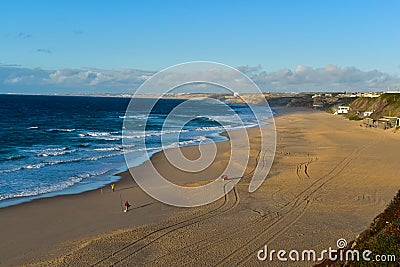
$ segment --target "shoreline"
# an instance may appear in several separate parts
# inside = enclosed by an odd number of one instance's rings
[[[216,253],[214,259],[231,253],[230,248],[242,243],[247,248],[246,236],[256,235],[262,238],[251,246],[260,249],[273,233],[261,234],[275,220],[276,213],[280,222],[278,230],[287,223],[292,224],[274,241],[270,241],[273,248],[315,246],[321,250],[341,236],[350,240],[367,227],[375,215],[380,213],[398,190],[400,185],[390,166],[395,163],[391,157],[395,151],[400,136],[362,128],[355,123],[318,111],[294,108],[283,108],[274,115],[279,138],[274,164],[267,179],[257,191],[251,194],[247,192],[248,180],[243,178],[225,201],[221,199],[202,207],[186,209],[168,206],[149,197],[135,184],[127,171],[120,173],[121,178],[116,185],[116,192],[112,193],[108,186],[79,194],[40,199],[27,203],[0,209],[1,229],[8,229],[2,236],[7,240],[12,240],[9,245],[1,245],[0,250],[5,255],[0,261],[0,266],[33,263],[47,265],[61,265],[60,260],[66,261],[75,266],[83,265],[73,261],[85,255],[89,265],[92,254],[106,256],[108,252],[117,250],[112,240],[121,240],[122,244],[130,238],[137,238],[154,229],[161,229],[172,222],[185,221],[212,212],[221,205],[223,213],[196,226],[204,230],[198,231],[188,224],[187,229],[193,232],[193,240],[202,240],[201,234],[215,231],[223,236],[236,228],[234,222],[249,226],[234,235],[238,242],[217,242],[208,253]],[[334,175],[308,202],[304,202],[306,215],[297,212],[297,208],[287,215],[282,210],[282,205],[291,201],[314,181],[318,183],[335,164]],[[372,152],[386,158],[384,172],[377,166],[372,170]],[[198,183],[200,177],[191,179],[174,172],[178,184]],[[167,169],[162,153],[158,152],[150,159],[157,165]],[[122,213],[120,202],[125,199],[131,202],[133,209],[127,213]],[[218,159],[223,159],[229,141],[216,143],[222,149]],[[193,156],[197,153],[192,145],[181,149]],[[253,142],[257,144],[257,132],[247,129]],[[341,167],[343,157],[337,151],[349,156],[350,161]],[[135,170],[146,173],[146,162]],[[228,209],[235,197],[234,192],[241,198]],[[164,245],[169,247],[168,239],[161,239]],[[259,218],[265,218],[265,225],[258,223]],[[213,173],[222,166],[216,166],[208,175]],[[210,235],[211,243],[218,236]],[[363,168],[367,168],[371,173],[364,173]],[[303,167],[308,166],[306,174]]]
[[[62,196],[71,196],[93,191],[99,190],[109,187],[113,183],[117,184],[123,177],[115,178],[116,181],[107,182],[97,186],[96,184],[83,186],[83,189],[80,190],[73,187],[78,187],[81,185],[77,184],[70,187],[64,189],[60,191],[55,191],[37,195],[29,196],[25,196],[1,200],[5,202],[5,203],[10,202],[12,203],[15,202],[17,203],[4,206],[0,206],[0,209],[11,207],[43,199],[49,199]],[[101,176],[109,177],[112,181],[114,177],[122,176],[121,175],[129,171],[126,165],[124,155],[122,154],[123,159],[121,163],[121,167],[113,171],[109,174],[104,174]],[[155,154],[164,152],[161,148],[160,150],[157,150],[150,154],[149,158],[137,164],[132,168],[138,167],[151,159]],[[241,131],[252,128],[257,126],[250,126],[239,129],[235,129],[229,130],[229,132],[236,131]],[[273,112],[273,117],[280,116],[273,111],[281,108],[280,107],[270,107]],[[227,138],[227,131],[217,133],[219,136]],[[194,147],[198,146],[198,144],[184,145],[183,147]],[[229,141],[228,139],[224,139],[226,140],[215,141],[213,142],[217,143]],[[84,187],[88,187],[92,189],[84,189]],[[174,148],[167,148],[170,149],[176,149]]]
[[[99,188],[74,194],[67,194],[38,198],[28,202],[24,202],[16,205],[0,208],[0,217],[6,217],[11,220],[5,223],[0,221],[0,228],[14,228],[14,224],[20,224],[19,218],[32,215],[39,219],[33,226],[41,229],[43,221],[39,218],[46,218],[48,213],[52,214],[59,213],[53,221],[47,221],[46,224],[51,230],[53,237],[52,242],[58,243],[62,240],[73,240],[71,244],[84,238],[92,238],[93,234],[98,235],[104,233],[118,231],[119,229],[130,228],[136,226],[151,224],[160,220],[163,214],[179,214],[187,209],[167,205],[156,200],[147,195],[134,181],[127,168],[123,171],[117,171],[113,176],[120,177],[115,183],[115,193],[111,192],[110,183]],[[111,201],[104,208],[96,208],[103,218],[105,214],[114,216],[118,216],[118,222],[113,226],[102,223],[88,226],[81,231],[77,231],[75,235],[71,239],[64,236],[55,236],[58,230],[56,225],[61,222],[63,224],[67,223],[73,225],[69,228],[79,229],[80,222],[74,225],[74,220],[69,215],[65,216],[58,211],[58,206],[68,206],[68,215],[72,212],[78,214],[82,214],[77,208],[84,201],[89,200],[89,206],[99,200],[99,196],[106,198]],[[126,215],[131,215],[123,212],[122,205],[121,195],[130,202],[135,210],[139,210],[142,214],[142,219],[134,224],[130,221],[126,221]],[[133,168],[137,169],[140,168],[158,158],[165,151],[161,150],[151,155],[150,159]],[[26,258],[32,259],[33,256],[28,253],[31,249],[29,244],[25,249],[25,254],[20,262],[26,263],[32,262]],[[38,249],[40,256],[47,258],[47,250],[50,248],[46,246],[42,249]],[[182,150],[191,151],[197,145],[182,146]],[[216,143],[217,146],[227,146],[230,139]],[[141,211],[141,207],[153,210],[154,215],[150,217],[147,210]],[[6,254],[10,253],[15,257],[19,258],[13,251],[9,251],[8,248],[2,247],[7,250]],[[21,234],[20,244],[26,240],[26,234]],[[41,233],[35,233],[34,239],[41,239]],[[247,131],[253,128],[232,130],[232,132],[239,131]],[[139,199],[132,200],[131,196],[127,197],[126,194],[133,195]],[[38,209],[41,211],[39,215],[32,212]],[[5,262],[0,258],[0,267]],[[213,206],[218,200],[207,205]],[[169,148],[168,149],[175,150],[180,148]],[[25,215],[25,210],[31,211]],[[226,135],[226,132],[222,132],[221,135]],[[92,230],[97,228],[102,230]],[[86,219],[92,219],[91,216]],[[86,209],[89,207],[85,204]],[[0,252],[2,248],[0,244]],[[210,144],[203,144],[206,146]]]
[[[24,204],[43,199],[49,199],[57,197],[66,196],[70,196],[82,194],[93,191],[109,187],[113,183],[117,184],[123,178],[120,176],[129,171],[126,165],[124,155],[122,154],[123,161],[121,163],[121,167],[110,172],[110,174],[103,174],[102,176],[113,178],[114,177],[119,177],[121,178],[115,178],[115,181],[108,182],[102,185],[97,186],[93,184],[91,187],[96,187],[92,189],[86,189],[78,190],[73,187],[78,187],[81,185],[76,184],[60,191],[54,191],[42,194],[30,196],[24,196],[6,199],[1,201],[8,202],[17,202],[17,203],[4,206],[0,206],[0,210],[6,208]],[[150,154],[149,158],[143,161],[132,167],[133,168],[138,167],[151,159],[156,153],[161,153],[165,150],[160,149],[155,151]],[[228,131],[241,131],[255,127],[256,126],[246,127],[242,129],[234,129]],[[221,132],[217,134],[222,137],[226,137],[226,131]],[[186,145],[181,147],[195,147],[199,144],[193,144],[191,145]],[[221,140],[219,141],[215,141],[215,143],[226,142],[230,140]],[[177,149],[174,147],[166,149]]]
[[[78,192],[74,192],[73,185],[71,188],[67,188],[65,191],[72,191],[71,193],[67,193],[63,192],[64,190],[51,192],[40,195],[32,196],[32,199],[23,200],[15,204],[0,207],[0,210],[3,209],[25,204],[46,199],[50,199],[54,198],[78,195],[100,190],[109,188],[112,183],[117,185],[129,171],[125,164],[121,164],[125,165],[109,174],[107,174],[107,177],[118,177],[116,181],[109,182],[101,186],[91,189]],[[274,117],[284,116],[289,113],[297,111],[315,111],[312,109],[304,107],[284,107],[278,106],[276,107],[271,107],[274,113]],[[135,166],[131,167],[134,168],[139,167],[144,164],[148,161],[151,161],[151,158],[157,154],[163,152],[163,150],[158,150],[153,152],[149,158]],[[247,127],[243,129],[235,129],[229,131],[240,131],[253,128],[254,127]],[[355,124],[358,122],[356,121],[352,121],[345,118],[337,117]],[[226,131],[218,133],[221,137],[222,136],[226,137]],[[228,142],[230,140],[223,140],[219,141],[216,141],[216,143],[224,142]],[[197,144],[183,146],[186,147],[196,147]],[[7,199],[4,201],[11,201],[15,198],[11,199]],[[16,200],[20,198],[26,198],[24,197],[17,197]],[[279,112],[274,112],[275,110],[279,110]],[[371,130],[376,130],[371,128],[367,128]],[[323,111],[317,111],[315,112],[325,112]],[[177,149],[175,148],[167,148],[170,149]]]

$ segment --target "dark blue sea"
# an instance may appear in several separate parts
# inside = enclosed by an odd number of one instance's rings
[[[113,175],[127,169],[123,156],[122,137],[123,122],[130,98],[105,97],[55,96],[0,95],[0,208],[13,205],[39,198],[65,194],[72,194],[99,188],[111,182],[117,181],[119,177]],[[162,127],[167,114],[185,100],[177,99],[160,99],[145,122],[146,114],[142,114],[139,107],[129,115],[133,125],[142,125],[146,122],[146,131],[127,137],[139,142],[145,138],[146,149],[150,155],[161,150],[161,137],[163,137],[164,147],[175,147],[198,144],[206,140],[218,142],[226,139],[218,134],[225,130],[243,128],[242,125],[230,123],[232,114],[228,113],[220,113],[209,116],[198,116],[185,125],[184,129],[164,128]],[[247,128],[257,125],[254,115],[246,105],[230,104],[231,109],[238,113]],[[178,143],[173,137],[169,143],[168,135],[180,131]],[[204,105],[204,112],[195,111],[206,114],[210,112],[210,103]],[[135,141],[127,153],[135,153]],[[144,159],[138,158],[137,164],[142,163]],[[221,121],[225,122],[225,128],[221,125]],[[188,119],[183,116],[175,119]],[[188,111],[188,116],[195,116]],[[144,102],[150,99],[140,99]]]

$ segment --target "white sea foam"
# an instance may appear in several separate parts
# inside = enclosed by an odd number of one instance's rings
[[[86,158],[83,158],[82,161],[95,161],[100,159],[112,157],[121,155],[123,153],[121,152],[119,153],[110,154],[99,156],[90,157]]]
[[[211,120],[218,122],[222,122],[220,121],[227,122],[231,122],[235,117],[232,115],[216,115],[212,116],[204,116]]]
[[[131,115],[119,116],[119,118],[124,119],[146,119],[147,116],[143,114],[144,115]]]
[[[122,149],[122,146],[117,146],[115,147],[109,147],[99,148],[95,148],[92,150],[99,151],[118,151]]]
[[[51,129],[45,130],[48,132],[72,132],[76,130],[77,129],[59,129],[55,128],[57,129]]]
[[[70,150],[67,148],[63,148],[55,149],[49,148],[51,149],[46,149],[37,154],[37,156],[42,157],[55,156],[59,156],[76,152],[76,150]]]
[[[118,153],[106,154],[96,156],[88,157],[77,158],[61,160],[44,161],[39,163],[32,164],[28,164],[24,166],[8,169],[0,170],[0,174],[5,173],[10,173],[19,171],[23,170],[27,170],[40,169],[48,166],[52,166],[62,164],[73,163],[78,162],[89,161],[93,161],[105,158],[113,157],[118,156],[123,154],[123,153],[122,149],[116,150],[118,149],[113,150],[109,149],[110,150],[103,150],[104,152],[109,151],[119,151]]]
[[[124,139],[138,139],[146,137],[156,136],[160,136],[165,134],[178,133],[189,132],[189,130],[183,129],[179,130],[168,130],[147,132],[146,133],[139,131],[130,131],[123,136]]]
[[[32,164],[26,165],[22,168],[25,169],[38,169],[43,167],[47,165],[44,163],[39,163],[37,164]]]
[[[128,139],[139,139],[147,137],[158,136],[160,136],[166,134],[176,133],[189,132],[189,130],[183,129],[179,129],[177,130],[173,130],[153,131],[149,131],[145,132],[141,131],[129,131],[122,136],[120,132],[89,132],[85,134],[78,134],[79,137],[88,137],[95,138],[107,141],[117,141],[123,138]]]
[[[11,198],[23,197],[34,196],[52,192],[56,191],[60,191],[72,186],[73,185],[80,182],[83,178],[78,177],[74,177],[66,181],[55,184],[42,187],[31,188],[19,191],[14,193],[8,194],[4,194],[0,195],[0,200],[3,200]]]
[[[112,135],[108,132],[87,132],[86,134],[87,136],[96,137],[100,137],[108,136]]]
[[[24,167],[19,167],[15,168],[2,170],[0,170],[0,174],[5,173],[9,173],[18,171],[22,169]]]
[[[121,139],[123,137],[119,136],[114,136],[116,137],[109,137],[103,138],[103,140],[108,141],[116,141]]]
[[[40,187],[30,188],[26,189],[13,193],[0,194],[0,201],[11,198],[24,197],[34,196],[64,190],[76,184],[81,182],[82,180],[98,176],[103,175],[112,170],[111,169],[102,170],[102,171],[86,173],[71,177],[65,181],[59,182],[56,184],[51,184]]]
[[[224,127],[220,126],[212,126],[208,127],[199,127],[194,130],[196,131],[224,131],[225,129]],[[226,127],[230,127],[230,125],[226,125],[228,126],[224,126]]]

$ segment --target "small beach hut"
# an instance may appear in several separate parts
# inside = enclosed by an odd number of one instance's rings
[[[387,116],[383,116],[383,118],[388,120],[388,128],[392,128],[396,127],[397,121],[398,118],[396,117]]]
[[[379,118],[377,121],[377,126],[378,128],[386,130],[387,129],[391,128],[390,125],[390,120],[385,118]]]
[[[337,112],[337,114],[348,114],[350,109],[350,107],[348,106],[339,106]]]

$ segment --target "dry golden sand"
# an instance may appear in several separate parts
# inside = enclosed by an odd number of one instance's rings
[[[311,249],[318,251],[331,247],[336,249],[336,240],[340,238],[351,240],[368,226],[375,216],[379,214],[400,188],[399,167],[400,135],[376,129],[366,129],[353,122],[321,112],[299,109],[282,109],[276,118],[277,138],[277,149],[274,163],[266,181],[255,193],[248,193],[249,175],[257,160],[263,160],[258,152],[260,139],[257,131],[250,130],[252,154],[245,176],[226,197],[206,206],[195,208],[176,208],[159,203],[143,193],[125,173],[114,194],[107,188],[77,195],[40,200],[0,210],[0,225],[2,241],[0,245],[0,266],[28,264],[35,266],[47,265],[52,266],[141,266],[217,266],[255,266],[268,264],[257,260],[257,251],[267,244],[270,249],[300,250]],[[217,161],[200,176],[190,176],[170,167],[161,152],[151,158],[154,165],[178,183],[192,186],[218,174],[223,168],[229,155],[229,142],[218,143]],[[121,213],[120,196],[123,201],[128,199],[135,207],[127,213]],[[293,263],[281,263],[276,260],[268,265],[311,266],[311,262]],[[198,154],[197,147],[184,148],[184,154],[195,159]],[[148,162],[134,171],[146,172]]]

